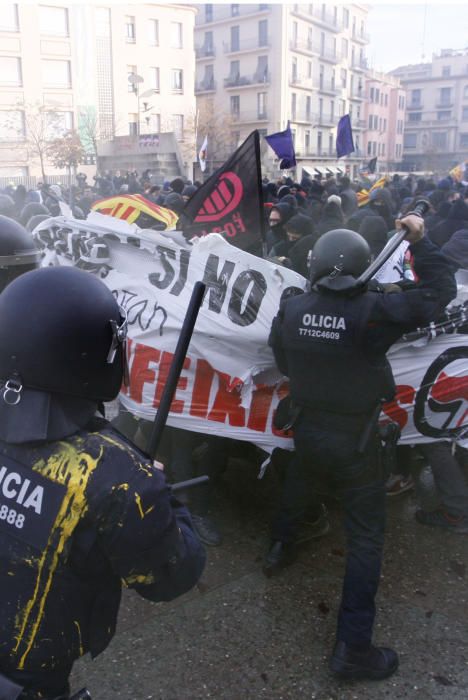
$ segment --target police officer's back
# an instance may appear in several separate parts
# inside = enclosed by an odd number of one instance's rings
[[[311,267],[311,291],[286,300],[273,322],[270,341],[278,367],[290,379],[290,395],[295,407],[294,435],[296,458],[287,474],[281,509],[273,528],[276,539],[266,559],[267,573],[291,562],[297,530],[305,511],[307,495],[317,478],[325,476],[335,484],[344,508],[348,550],[341,606],[339,611],[335,649],[331,661],[331,670],[341,678],[385,678],[396,670],[399,657],[390,649],[373,647],[371,642],[375,610],[374,600],[379,583],[385,519],[385,492],[383,475],[378,468],[376,426],[381,401],[392,399],[394,391],[393,376],[385,355],[389,347],[406,331],[432,321],[456,294],[455,281],[448,262],[425,236],[422,219],[410,215],[402,221],[408,228],[415,269],[419,282],[415,288],[400,294],[379,294],[358,286],[355,281],[370,263],[370,250],[365,240],[357,233],[342,229],[329,232],[319,239],[312,252]]]
[[[197,582],[204,565],[204,550],[193,533],[189,513],[171,495],[161,471],[95,414],[99,402],[112,400],[118,393],[123,376],[126,322],[111,292],[91,274],[71,268],[48,268],[27,273],[13,282],[0,295],[0,561],[0,672],[8,679],[26,688],[24,698],[67,696],[68,677],[74,660],[89,651],[94,657],[106,647],[114,633],[121,592],[121,582],[152,601],[167,601],[189,590]]]

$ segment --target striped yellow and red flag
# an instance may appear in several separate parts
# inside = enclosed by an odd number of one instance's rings
[[[371,193],[376,190],[383,188],[387,180],[387,176],[383,176],[377,180],[368,191],[364,189],[357,193],[358,205],[359,207],[364,206],[369,203]]]
[[[463,180],[466,168],[468,164],[468,160],[459,164],[449,171],[449,175],[457,182],[461,182]]]
[[[140,216],[144,214],[156,220],[165,224],[167,230],[174,228],[178,220],[178,215],[171,210],[155,204],[139,194],[132,195],[117,195],[100,200],[96,202],[92,205],[92,210],[110,216],[127,221],[129,223],[137,223]]]

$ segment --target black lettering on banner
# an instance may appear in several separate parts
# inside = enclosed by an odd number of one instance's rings
[[[188,268],[190,260],[191,253],[187,250],[181,249],[180,254],[179,272],[179,276],[176,282],[170,291],[171,294],[178,296],[184,288],[187,280]]]
[[[176,253],[173,249],[158,245],[157,250],[160,255],[160,261],[166,274],[164,276],[159,272],[150,273],[147,278],[151,284],[160,289],[166,289],[173,281],[175,277],[175,271],[169,259],[174,260],[176,259]]]
[[[261,304],[267,289],[267,284],[264,276],[259,271],[253,270],[247,270],[241,272],[234,283],[228,309],[228,316],[232,322],[240,326],[246,326],[252,324],[257,318]],[[244,299],[248,290],[249,292],[247,300]]]
[[[220,260],[218,256],[210,254],[207,261],[202,282],[206,284],[205,300],[208,295],[208,309],[220,314],[227,293],[227,289],[236,263],[225,261],[220,274],[218,274],[218,267]]]
[[[454,438],[466,432],[466,424],[459,426],[450,427],[457,415],[463,407],[466,401],[468,382],[468,376],[451,376],[449,372],[445,371],[455,361],[468,358],[468,347],[449,348],[436,358],[429,367],[424,376],[416,396],[414,407],[414,423],[417,430],[425,436],[436,438]],[[429,424],[429,418],[426,413],[428,407],[434,413],[444,413],[449,415],[441,427]],[[443,390],[439,393],[443,394],[444,401],[436,399],[429,394],[437,387],[439,381],[444,382]],[[443,372],[446,376],[442,381],[440,377]]]
[[[118,302],[127,312],[127,318],[129,326],[138,325],[141,330],[145,331],[154,325],[155,329],[159,324],[159,334],[163,335],[164,326],[168,318],[168,314],[165,308],[152,301],[151,302],[147,299],[139,299],[136,293],[125,290],[113,290],[113,294]],[[158,322],[154,321],[158,313],[159,316]]]
[[[0,531],[3,535],[17,538],[38,550],[42,550],[46,545],[67,490],[65,486],[54,482],[16,461],[5,456],[0,456]]]

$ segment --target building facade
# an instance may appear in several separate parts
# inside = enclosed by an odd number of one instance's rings
[[[299,173],[303,167],[312,172],[350,168],[350,173],[356,176],[364,157],[364,130],[366,125],[363,108],[365,88],[367,34],[366,30],[367,6],[358,4],[334,5],[327,3],[304,4],[199,4],[195,25],[197,107],[200,114],[221,115],[227,152],[256,128],[263,134],[283,130],[289,120],[293,133]],[[356,153],[338,163],[336,157],[336,127],[340,116],[350,113]],[[264,147],[263,158],[264,166],[270,175],[279,173],[272,151]],[[224,155],[220,146],[213,159],[220,161]],[[203,138],[203,125],[199,126],[199,141]],[[205,129],[210,130],[205,120]]]
[[[369,71],[366,76],[365,85],[364,118],[366,122],[363,145],[366,156],[369,160],[377,156],[378,166],[380,173],[399,169],[402,160],[403,148],[403,136],[406,100],[405,92],[397,78],[374,71]]]
[[[431,171],[443,173],[455,165],[468,159],[468,50],[442,50],[439,55],[434,55],[431,63],[403,66],[391,72],[399,78],[407,94],[407,108],[404,132],[404,145],[403,160],[407,168],[418,171]]]
[[[190,161],[194,158],[194,135],[190,136],[190,124],[194,121],[196,113],[194,91],[195,58],[193,47],[195,8],[188,5],[167,5],[156,3],[129,4],[88,2],[79,4],[47,0],[47,3],[32,4],[3,2],[0,19],[0,176],[40,174],[41,169],[35,139],[44,143],[72,129],[78,130],[84,143],[126,135],[137,137],[172,130],[183,145],[185,140],[192,141]]]

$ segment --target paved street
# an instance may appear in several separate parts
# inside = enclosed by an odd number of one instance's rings
[[[74,691],[86,684],[95,700],[122,698],[129,700],[339,700],[393,698],[465,700],[468,696],[468,537],[426,528],[414,522],[415,494],[404,494],[389,500],[388,532],[374,641],[394,647],[400,653],[400,669],[392,678],[380,683],[341,684],[329,677],[326,659],[332,645],[344,563],[344,544],[339,507],[331,498],[327,500],[332,528],[324,539],[305,545],[296,564],[270,580],[261,573],[261,558],[268,543],[268,527],[276,486],[274,474],[259,482],[253,467],[239,461],[231,464],[214,511],[226,538],[222,547],[209,549],[207,568],[196,590],[169,604],[151,604],[128,591],[124,593],[117,634],[107,651],[92,663],[88,657],[77,663],[73,678]],[[429,498],[430,477],[424,472],[424,497]]]

